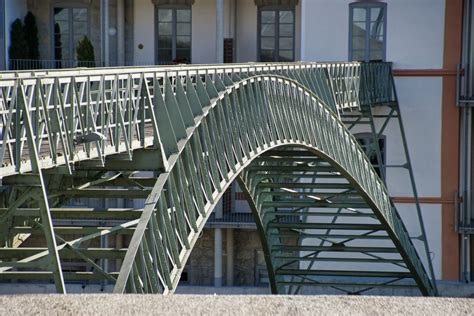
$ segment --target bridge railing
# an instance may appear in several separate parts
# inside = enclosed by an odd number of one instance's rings
[[[390,79],[390,64],[332,63],[276,63],[270,64],[249,63],[222,65],[185,65],[150,67],[53,69],[10,72],[0,72],[0,176],[31,171],[32,144],[34,144],[43,169],[60,165],[70,166],[72,162],[95,158],[103,159],[108,155],[126,152],[130,154],[136,148],[153,145],[157,127],[152,115],[156,95],[160,95],[166,101],[166,94],[186,93],[188,85],[204,84],[211,81],[218,87],[226,86],[240,79],[259,74],[276,74],[290,78],[303,84],[335,111],[358,110],[361,104],[389,99],[390,95],[384,83]]]
[[[361,77],[359,99],[359,103],[361,107],[381,105],[389,103],[394,101],[392,67],[392,63],[366,63],[361,65]]]

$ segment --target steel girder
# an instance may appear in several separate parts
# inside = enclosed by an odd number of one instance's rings
[[[362,64],[307,64],[207,66],[189,67],[112,69],[51,72],[39,76],[22,73],[11,79],[7,73],[0,82],[3,138],[2,144],[3,210],[0,216],[7,220],[1,225],[7,240],[23,239],[43,229],[48,248],[14,247],[10,241],[1,251],[0,277],[10,279],[42,279],[54,277],[58,291],[64,291],[63,278],[74,280],[103,279],[115,283],[115,293],[132,292],[170,293],[175,290],[183,267],[205,223],[223,192],[239,174],[252,199],[266,250],[273,292],[293,290],[288,287],[320,282],[313,275],[385,278],[379,282],[359,282],[358,285],[381,286],[385,285],[402,286],[397,280],[412,278],[425,295],[437,293],[421,262],[381,180],[377,176],[362,150],[338,117],[341,111],[359,109]],[[304,275],[290,263],[288,270],[278,267],[282,254],[295,261],[308,251],[324,252],[326,245],[305,245],[303,236],[321,234],[313,230],[322,229],[321,223],[311,221],[314,198],[294,197],[301,191],[288,189],[297,186],[320,189],[345,188],[337,193],[350,199],[334,199],[334,206],[340,209],[371,209],[370,215],[356,212],[360,217],[370,219],[368,224],[336,222],[348,214],[338,214],[332,223],[323,223],[331,232],[348,231],[359,240],[390,238],[391,247],[346,247],[347,251],[360,253],[399,268],[403,271],[334,271],[326,272],[312,266],[318,256],[311,256],[311,263]],[[142,208],[75,209],[57,208],[71,197],[118,197],[126,195],[131,199],[146,199]],[[74,258],[83,260],[91,271],[62,272],[60,264],[44,272],[44,261],[59,262],[57,252],[62,259]],[[260,161],[262,154],[273,156],[295,147],[300,148],[292,163],[275,167]],[[90,227],[56,224],[39,214],[90,220]],[[273,179],[258,183],[271,187],[256,194],[251,168],[262,168]],[[104,236],[132,235],[126,247],[107,248]],[[33,206],[25,197],[36,187],[44,192],[42,200],[49,208]],[[297,222],[268,222],[268,218],[294,217],[292,206],[309,211]],[[301,170],[301,148],[324,162],[326,166],[308,164]],[[276,244],[272,241],[296,231],[301,235],[295,245]],[[325,180],[317,184],[304,182],[308,178],[343,178],[342,183]],[[40,167],[39,180],[31,180],[35,163]],[[109,259],[121,260],[114,271],[110,271]],[[269,247],[293,247],[289,257],[286,249],[276,249],[276,257]],[[101,239],[101,248],[88,247],[88,242]],[[365,261],[367,257],[351,257],[334,260]],[[88,143],[81,140],[94,134],[101,136]],[[388,98],[387,89],[382,89],[376,97]],[[375,230],[387,232],[385,236],[365,232]],[[398,253],[400,258],[383,257],[387,253]],[[33,118],[30,128],[24,128],[29,116]],[[261,196],[273,198],[260,204]],[[319,174],[325,169],[335,169],[325,175]],[[148,176],[140,176],[136,171],[146,172]],[[334,286],[345,286],[336,279]],[[36,150],[42,157],[29,154]],[[19,225],[7,228],[6,223]]]

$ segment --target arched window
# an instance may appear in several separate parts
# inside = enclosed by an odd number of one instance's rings
[[[349,60],[358,61],[384,61],[386,57],[387,6],[386,3],[370,1],[350,3],[349,44]]]

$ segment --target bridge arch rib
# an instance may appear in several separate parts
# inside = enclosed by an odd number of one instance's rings
[[[262,212],[262,192],[258,192],[256,178],[251,176],[252,162],[263,154],[281,147],[301,147],[307,149],[342,176],[353,188],[372,211],[379,223],[351,229],[385,231],[393,242],[394,247],[358,249],[362,253],[381,252],[400,253],[398,267],[405,271],[371,273],[353,272],[354,276],[388,278],[387,284],[406,278],[414,278],[424,294],[434,294],[431,283],[400,219],[391,204],[388,193],[358,143],[337,116],[317,97],[309,90],[295,81],[275,75],[258,75],[234,82],[218,91],[208,80],[205,93],[198,81],[196,93],[200,100],[209,99],[209,105],[203,107],[203,113],[193,122],[184,122],[185,116],[192,118],[190,109],[182,99],[180,111],[184,126],[188,126],[185,140],[161,138],[162,146],[177,144],[174,151],[164,152],[168,170],[160,174],[145,204],[144,210],[131,241],[114,289],[115,293],[158,291],[173,292],[179,280],[180,274],[197,238],[220,196],[235,178],[243,172],[241,183],[245,185],[254,204],[257,217],[266,216]],[[262,236],[267,237],[266,259],[270,272],[273,292],[281,291],[286,277],[278,277],[270,247],[276,247],[269,239],[267,218],[259,227]],[[164,109],[165,103],[159,96],[154,105]],[[342,230],[352,224],[334,224],[337,230]],[[176,130],[180,124],[173,126],[175,134],[184,133]],[[312,225],[317,229],[320,225],[308,222],[310,230]],[[279,178],[285,178],[284,173],[280,172]],[[271,205],[286,204],[276,201]],[[273,212],[273,218],[278,217],[278,212]],[[357,248],[346,247],[350,252]],[[357,205],[362,202],[351,201]],[[286,201],[294,204],[298,201]]]

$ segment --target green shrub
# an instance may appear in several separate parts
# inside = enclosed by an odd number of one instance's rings
[[[77,66],[80,67],[95,67],[95,62],[94,49],[92,43],[88,38],[87,36],[84,36],[79,42],[77,46],[76,52],[77,58]]]

